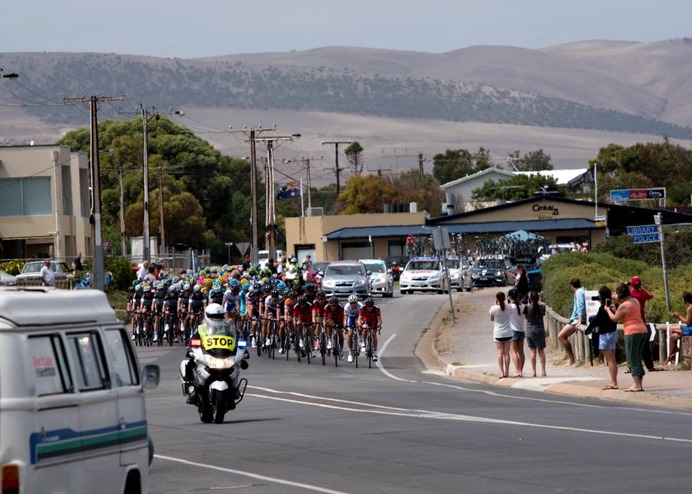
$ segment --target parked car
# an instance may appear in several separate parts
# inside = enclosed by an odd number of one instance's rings
[[[458,256],[449,256],[446,260],[448,270],[449,270],[450,285],[451,289],[461,292],[465,288],[463,282],[463,274],[465,270],[468,270],[469,266],[468,261]]]
[[[401,274],[399,285],[402,294],[407,294],[416,291],[436,291],[441,294],[449,291],[449,286],[443,262],[438,258],[434,257],[422,257],[409,260]]]
[[[0,271],[0,286],[10,286],[15,285],[16,281],[16,277],[6,272],[2,271]]]
[[[44,261],[29,261],[24,266],[21,273],[16,278],[16,284],[32,283],[38,283],[42,282],[40,271],[44,264]],[[54,272],[55,280],[56,282],[65,281],[67,280],[67,276],[72,274],[66,263],[61,261],[50,261],[50,269]]]
[[[316,273],[320,272],[324,273],[327,267],[330,263],[329,261],[313,261],[312,264],[312,268],[314,273]]]
[[[370,284],[370,294],[380,294],[384,297],[393,297],[394,286],[394,282],[391,270],[387,268],[386,264],[383,260],[373,259],[362,259],[359,261],[363,263],[369,276]]]
[[[352,294],[356,294],[363,297],[369,295],[369,282],[365,266],[361,262],[355,261],[333,261],[327,267],[321,281],[321,289],[329,296],[346,296]]]
[[[504,259],[492,258],[480,258],[474,264],[466,273],[465,277],[464,286],[476,287],[487,286],[505,286],[507,283],[506,265]]]

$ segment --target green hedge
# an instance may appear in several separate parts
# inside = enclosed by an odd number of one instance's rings
[[[569,317],[573,307],[573,295],[569,288],[569,280],[574,277],[579,278],[582,285],[588,290],[597,290],[604,284],[614,290],[618,283],[630,280],[632,276],[639,276],[642,280],[643,287],[653,294],[654,298],[646,304],[647,319],[652,322],[663,323],[671,319],[666,312],[665,291],[661,266],[652,266],[646,262],[618,257],[609,254],[595,253],[566,253],[551,256],[542,265],[543,296],[546,303],[564,317]],[[688,280],[692,279],[692,265],[686,264],[668,270],[668,278],[671,308],[672,311],[684,312],[685,308],[682,302],[682,292],[692,289]]]

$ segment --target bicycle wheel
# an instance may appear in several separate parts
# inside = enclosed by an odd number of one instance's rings
[[[323,329],[322,331],[319,338],[320,344],[320,351],[322,363],[322,365],[326,365],[327,345],[327,341],[326,334]]]
[[[339,338],[338,331],[334,327],[332,337],[332,350],[334,358],[335,363],[335,367],[338,367],[338,362],[340,358],[341,349],[339,343]]]
[[[303,339],[305,347],[305,350],[306,360],[309,365],[311,363],[311,359],[312,349],[310,346],[309,333],[307,326],[304,326],[303,333]]]
[[[275,359],[276,340],[277,336],[277,324],[275,321],[271,326],[269,335],[270,339],[270,344],[268,347],[269,356],[271,359]]]
[[[357,331],[357,330],[354,329],[354,333],[353,337],[354,345],[353,355],[354,359],[355,367],[358,368],[358,359],[360,351],[360,337]]]
[[[164,317],[160,316],[157,320],[156,330],[157,332],[157,340],[158,346],[162,346],[163,345],[165,336],[164,335],[164,329],[163,318]]]
[[[369,329],[368,328],[368,333],[366,337],[366,354],[368,362],[368,367],[372,369],[373,354],[374,350],[373,348],[373,344],[372,335]]]
[[[290,352],[291,346],[291,334],[290,330],[286,327],[284,329],[284,337],[283,346],[287,362],[289,359]]]

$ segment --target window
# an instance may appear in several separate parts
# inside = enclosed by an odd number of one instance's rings
[[[8,179],[0,179],[0,216],[17,216],[48,215],[52,214],[52,206],[51,177],[32,177],[30,178]]]
[[[35,374],[37,396],[63,393],[72,392],[73,388],[70,374],[66,364],[66,358],[62,342],[58,335],[47,335],[43,336],[29,337],[29,349]]]
[[[114,370],[116,377],[116,386],[120,387],[134,385],[139,385],[138,375],[136,371],[135,359],[130,346],[127,342],[127,335],[124,329],[119,329],[106,330],[106,337],[113,361]]]
[[[84,391],[102,389],[108,387],[109,383],[105,371],[102,348],[100,340],[96,332],[86,332],[77,334],[68,334],[68,351],[76,367],[75,371],[76,375],[76,379],[79,390]]]

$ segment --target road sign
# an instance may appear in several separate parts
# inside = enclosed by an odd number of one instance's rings
[[[654,224],[655,225],[648,225],[626,226],[627,234],[632,236],[635,235],[658,234],[658,226]]]
[[[629,190],[611,190],[610,193],[611,202],[621,202],[629,200]]]
[[[108,252],[111,245],[111,241],[109,240],[104,240],[102,244],[102,248],[104,252]]]
[[[634,244],[645,243],[649,243],[660,242],[660,237],[658,233],[654,233],[650,234],[646,234],[632,235],[632,240]]]

